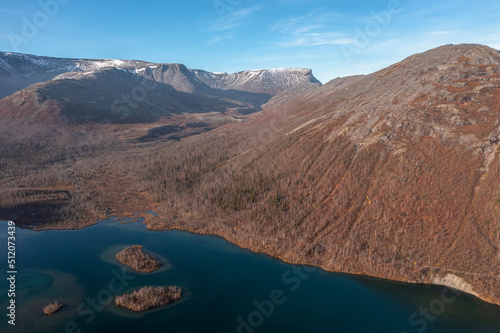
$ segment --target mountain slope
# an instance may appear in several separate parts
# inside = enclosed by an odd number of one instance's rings
[[[231,124],[205,135],[202,143],[193,138],[182,144],[198,146],[196,159],[204,161],[201,165],[214,165],[213,169],[194,169],[188,160],[172,163],[166,159],[172,152],[168,150],[156,160],[167,173],[157,172],[156,176],[166,182],[164,190],[153,182],[151,187],[163,203],[157,210],[162,218],[148,223],[151,228],[181,228],[219,234],[243,246],[277,255],[289,261],[317,265],[330,270],[365,274],[405,281],[444,284],[475,294],[488,301],[500,303],[500,203],[500,146],[500,51],[478,45],[449,45],[417,55],[370,75],[339,80],[291,99],[268,104],[263,112],[252,116],[246,124]],[[175,194],[170,191],[189,167],[194,178],[187,178],[191,195],[182,194],[189,189],[182,187]],[[210,149],[203,141],[215,145],[233,144],[222,154],[211,156],[206,154]]]
[[[0,132],[1,150],[10,159],[0,161],[13,169],[11,176],[0,183],[0,198],[16,190],[18,201],[2,211],[19,213],[30,199],[37,211],[59,193],[53,187],[45,194],[44,201],[34,199],[32,193],[43,187],[63,185],[74,205],[63,207],[60,220],[66,223],[64,212],[81,209],[89,216],[102,206],[117,215],[126,214],[133,207],[146,207],[158,213],[157,217],[149,217],[146,223],[150,229],[183,229],[203,233],[218,234],[242,246],[293,262],[320,266],[324,269],[412,282],[442,284],[466,291],[500,305],[500,136],[500,51],[478,45],[448,45],[408,58],[374,74],[338,79],[314,89],[295,87],[280,92],[264,106],[264,111],[249,115],[246,122],[227,124],[212,131],[175,142],[130,143],[117,147],[94,142],[94,137],[111,138],[108,127],[87,139],[89,148],[78,150],[80,157],[71,150],[68,159],[58,150],[37,155],[40,133],[32,141],[35,149],[24,149],[24,137],[18,150],[4,143],[12,139],[7,130]],[[42,161],[55,154],[57,163],[47,162],[46,170],[20,173],[31,165],[18,157],[25,154]],[[108,69],[91,75],[135,75],[119,69]],[[96,81],[90,78],[81,91],[89,90]],[[44,92],[45,84],[27,89]],[[216,89],[207,81],[205,89]],[[85,223],[77,219],[77,226]]]

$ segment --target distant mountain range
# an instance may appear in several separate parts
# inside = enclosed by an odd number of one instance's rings
[[[245,71],[232,74],[207,72],[202,70],[189,69],[181,64],[160,64],[131,60],[110,60],[68,59],[45,57],[23,54],[2,52],[0,56],[0,104],[0,115],[11,116],[49,123],[53,123],[62,117],[71,123],[80,123],[105,121],[112,122],[151,122],[174,114],[214,112],[225,113],[229,111],[244,114],[255,112],[273,96],[291,88],[306,90],[322,85],[308,69],[284,69]],[[44,110],[33,117],[33,109]]]

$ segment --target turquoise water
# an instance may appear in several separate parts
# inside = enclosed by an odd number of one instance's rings
[[[7,292],[9,285],[4,277],[0,283],[0,302],[2,310],[0,332],[183,332],[251,333],[278,332],[337,332],[384,333],[443,332],[463,333],[500,332],[500,307],[488,304],[464,294],[457,297],[450,291],[440,287],[404,284],[375,279],[328,273],[318,269],[290,265],[264,255],[256,254],[238,247],[219,238],[174,231],[151,232],[140,223],[121,224],[110,220],[91,227],[75,231],[51,231],[37,232],[17,228],[16,327],[7,324]],[[113,296],[146,285],[177,285],[184,289],[183,300],[167,307],[138,314],[115,306],[112,301]],[[133,244],[144,245],[146,250],[161,258],[165,267],[153,274],[138,274],[123,268],[113,257],[123,247]],[[7,270],[6,223],[0,223],[0,261],[3,277]],[[53,300],[58,300],[66,306],[54,316],[44,317],[40,309]]]

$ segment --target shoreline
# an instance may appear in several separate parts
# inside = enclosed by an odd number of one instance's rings
[[[278,254],[271,254],[255,247],[248,246],[219,233],[211,232],[204,230],[189,230],[189,229],[175,226],[169,227],[162,225],[155,228],[152,227],[146,222],[155,216],[147,213],[142,213],[138,216],[132,217],[128,216],[122,217],[115,217],[111,216],[106,220],[96,220],[92,223],[75,229],[59,228],[32,228],[18,225],[18,227],[40,232],[47,231],[74,231],[83,229],[97,225],[102,222],[111,220],[120,223],[128,223],[139,222],[140,218],[144,218],[143,224],[148,231],[156,232],[163,231],[176,231],[185,232],[197,235],[215,237],[219,238],[240,248],[251,252],[255,254],[265,255],[275,260],[278,260],[290,265],[314,267],[329,273],[338,274],[355,277],[363,277],[377,279],[392,282],[416,285],[435,286],[454,289],[466,294],[471,298],[475,298],[483,302],[500,307],[500,299],[496,300],[490,299],[479,292],[474,291],[472,293],[457,286],[433,283],[430,281],[422,281],[406,278],[389,277],[378,274],[370,273],[364,271],[356,272],[330,269],[321,265],[317,265],[288,259]],[[460,278],[460,277],[446,272],[458,272],[454,270],[438,267],[424,266],[423,268],[430,268],[441,271],[445,276],[450,275]],[[467,272],[461,272],[459,273],[474,274]],[[133,219],[130,221],[123,221],[127,219]],[[431,278],[439,278],[436,275]],[[418,267],[411,266],[413,269]],[[500,279],[500,275],[496,278]]]
[[[244,245],[240,242],[230,240],[225,236],[220,234],[203,231],[189,230],[176,227],[161,229],[150,229],[148,225],[144,223],[147,229],[153,231],[180,231],[198,235],[216,237],[235,245],[242,249],[249,251],[255,254],[264,255],[287,264],[299,266],[307,266],[317,268],[329,273],[347,275],[345,276],[370,278],[392,282],[408,284],[414,285],[433,286],[455,289],[465,294],[469,297],[477,299],[488,304],[500,307],[500,300],[491,300],[477,292],[471,293],[466,290],[448,285],[440,284],[429,282],[398,278],[389,278],[385,276],[364,272],[352,272],[328,269],[320,265],[315,265],[292,260],[283,257],[277,254],[273,255],[261,250]],[[449,272],[454,270],[437,267],[432,267],[443,272]]]

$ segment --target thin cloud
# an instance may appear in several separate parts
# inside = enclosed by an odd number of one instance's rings
[[[214,44],[218,43],[222,41],[233,39],[235,36],[235,34],[233,33],[224,33],[226,34],[217,35],[213,36],[208,42],[208,44]]]
[[[236,34],[234,31],[237,28],[247,23],[247,19],[254,13],[259,11],[262,9],[262,5],[256,5],[256,6],[245,8],[239,9],[227,14],[226,17],[218,22],[209,29],[212,31],[218,32],[208,40],[207,44],[215,44],[223,41],[228,40],[235,38]]]
[[[239,10],[235,10],[235,11],[227,15],[227,17],[221,20],[213,26],[211,30],[220,31],[225,31],[232,30],[246,23],[246,19],[256,12],[262,10],[262,5],[256,5],[256,6],[245,8]]]
[[[314,46],[337,45],[355,45],[355,40],[348,38],[338,38],[338,34],[324,33],[314,33],[310,34],[304,34],[300,37],[294,40],[287,42],[278,42],[274,45],[281,46],[289,47],[300,46]]]
[[[432,37],[436,37],[440,36],[449,35],[453,32],[451,31],[430,31],[432,32],[428,32],[428,35]]]
[[[317,9],[301,16],[290,17],[276,21],[274,25],[272,26],[272,30],[277,32],[284,33],[293,33],[306,32],[317,29],[323,28],[327,25],[331,23],[333,19],[339,16],[339,14],[332,12],[325,12],[321,9]]]
[[[354,41],[343,33],[333,31],[332,23],[338,14],[331,12],[324,12],[318,9],[302,16],[291,17],[277,21],[271,28],[271,31],[284,35],[284,40],[273,44],[284,47],[305,46],[343,45],[355,43]]]

